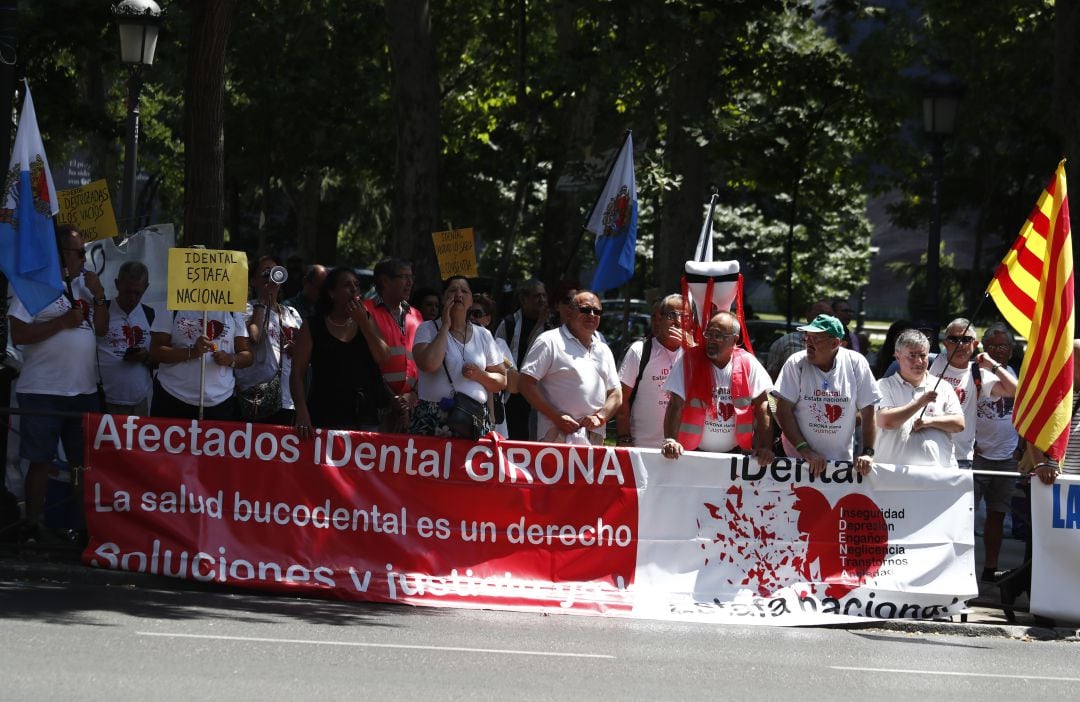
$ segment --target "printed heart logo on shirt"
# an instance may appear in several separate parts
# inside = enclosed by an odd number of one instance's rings
[[[876,575],[886,556],[888,547],[888,527],[878,505],[865,494],[847,494],[831,508],[826,497],[818,490],[808,487],[795,487],[796,498],[794,509],[799,513],[796,527],[807,543],[806,557],[802,564],[802,575],[808,582],[819,582],[827,585],[826,596],[840,598]],[[815,562],[817,573],[812,572]]]
[[[955,391],[958,397],[960,404],[963,405],[966,400],[966,390],[962,388],[956,388]]]
[[[283,334],[285,340],[285,344],[289,344],[293,342],[294,335],[296,330],[290,327],[282,327],[281,330]]]
[[[139,347],[144,337],[144,330],[137,326],[133,326],[123,325],[121,328],[123,336],[129,348]]]
[[[718,414],[723,421],[729,421],[734,414],[735,410],[733,403],[718,403],[717,408]]]
[[[207,323],[207,337],[210,341],[220,338],[224,330],[224,326],[222,322],[218,320],[209,320]]]
[[[842,416],[842,406],[833,404],[826,403],[824,406],[826,416],[830,422],[834,423]]]

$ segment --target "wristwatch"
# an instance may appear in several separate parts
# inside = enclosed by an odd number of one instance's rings
[[[861,451],[861,455],[864,455],[870,457],[874,457],[875,453],[875,449],[872,447],[868,447],[870,448],[865,448]]]

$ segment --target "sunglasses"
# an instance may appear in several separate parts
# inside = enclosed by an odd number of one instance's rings
[[[680,321],[687,319],[690,315],[676,311],[669,311],[662,314],[667,321],[673,322]]]
[[[468,314],[469,318],[474,319],[480,318],[486,316],[485,311],[481,308],[469,309]]]
[[[945,341],[955,344],[967,344],[975,341],[975,338],[971,336],[960,336],[950,335],[946,337]]]
[[[602,313],[602,309],[585,305],[577,307],[578,312],[583,315],[593,315],[597,317],[600,317]]]
[[[703,338],[710,340],[721,340],[727,338],[737,338],[739,335],[726,333],[716,330],[706,330],[703,334]]]

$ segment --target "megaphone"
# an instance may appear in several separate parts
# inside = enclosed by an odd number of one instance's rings
[[[698,328],[704,329],[712,315],[719,311],[730,311],[737,298],[740,266],[737,260],[729,261],[689,261],[685,262],[684,277],[688,296],[697,316]]]

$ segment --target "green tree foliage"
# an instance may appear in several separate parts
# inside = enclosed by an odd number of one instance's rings
[[[549,280],[586,273],[593,264],[591,234],[576,244],[606,167],[626,128],[634,131],[641,208],[638,273],[630,289],[673,288],[700,229],[702,207],[715,187],[719,195],[717,257],[739,259],[746,276],[772,282],[778,310],[786,309],[789,278],[796,312],[810,297],[850,294],[866,282],[870,228],[866,213],[867,197],[892,190],[901,194],[893,215],[899,225],[922,229],[928,216],[929,151],[919,123],[919,81],[944,62],[967,85],[957,132],[948,147],[943,205],[950,222],[972,225],[982,238],[980,259],[960,254],[955,267],[990,269],[1014,235],[1062,151],[1050,111],[1054,8],[1039,0],[969,6],[938,0],[876,5],[853,1],[767,0],[672,0],[662,3],[573,0],[430,0],[439,100],[438,226],[474,227],[481,243],[480,274],[504,281],[538,273]],[[384,2],[253,0],[237,4],[226,59],[225,154],[225,219],[230,247],[277,251],[333,263],[367,265],[394,248],[394,206],[397,128]],[[19,62],[31,79],[42,124],[55,162],[77,146],[91,151],[95,171],[117,185],[122,161],[125,72],[119,64],[116,31],[105,5],[72,0],[21,5]],[[184,157],[182,115],[190,2],[169,3],[156,65],[146,73],[140,165],[157,180],[162,221],[182,222]]]

